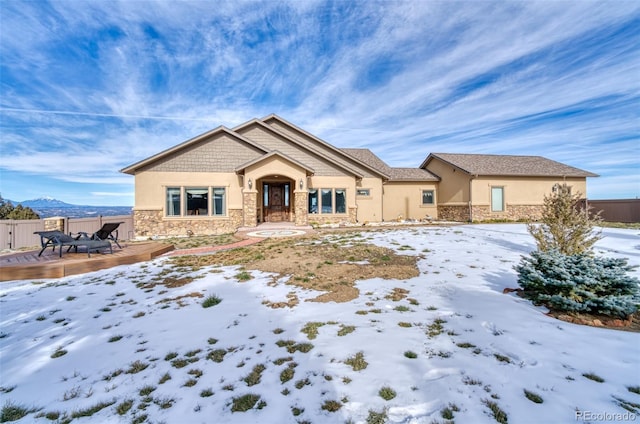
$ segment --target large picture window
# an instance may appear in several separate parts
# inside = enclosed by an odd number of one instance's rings
[[[226,189],[223,187],[188,187],[184,188],[176,187],[166,187],[166,216],[222,216],[226,215]]]
[[[208,215],[208,207],[209,189],[205,187],[199,187],[197,188],[185,188],[185,215]]]
[[[320,213],[325,214],[345,214],[347,209],[346,204],[346,189],[339,189],[324,188],[320,189],[309,189],[308,194],[308,214],[316,214]]]
[[[492,212],[504,212],[504,187],[491,187],[491,208]]]

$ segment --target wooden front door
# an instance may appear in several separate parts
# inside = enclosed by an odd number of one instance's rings
[[[265,197],[267,201],[264,209],[265,213],[265,222],[275,222],[288,221],[289,217],[289,192],[288,194],[289,184],[265,184],[265,189],[267,193]]]

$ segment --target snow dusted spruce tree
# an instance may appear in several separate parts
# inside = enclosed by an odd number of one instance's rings
[[[530,234],[534,237],[539,251],[545,251],[556,250],[562,254],[567,255],[579,254],[585,252],[589,252],[593,246],[601,237],[600,232],[594,231],[594,226],[601,222],[600,214],[591,215],[589,209],[576,209],[576,205],[581,197],[580,193],[572,194],[569,185],[556,185],[556,190],[549,196],[545,196],[542,215],[541,224],[528,224],[527,227]]]
[[[640,299],[640,280],[627,274],[635,267],[629,266],[627,259],[595,257],[592,250],[593,245],[601,238],[600,233],[595,234],[594,225],[600,221],[600,216],[590,217],[586,209],[579,210],[574,207],[580,195],[572,195],[568,187],[563,184],[550,197],[545,195],[542,224],[528,224],[528,230],[537,243],[537,250],[531,253],[531,257],[523,257],[519,265],[515,267],[518,274],[518,283],[523,289],[524,297],[539,305],[544,305],[555,311],[560,311],[597,314],[626,319],[638,310]]]

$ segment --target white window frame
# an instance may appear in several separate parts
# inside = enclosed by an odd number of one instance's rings
[[[506,207],[505,198],[505,190],[504,186],[491,186],[490,191],[491,189],[491,212],[498,213],[505,212]],[[499,191],[500,194],[499,199],[496,197],[494,198],[495,194]],[[498,199],[500,201],[500,205],[497,209],[497,203]]]

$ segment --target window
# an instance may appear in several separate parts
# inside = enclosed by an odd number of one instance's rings
[[[180,216],[180,187],[168,187],[166,190],[166,216]]]
[[[336,189],[324,188],[322,189],[309,189],[308,202],[308,213],[313,214],[321,213],[324,214],[346,214],[346,189]]]
[[[309,191],[308,202],[308,212],[311,214],[315,214],[319,213],[318,204],[318,190],[316,189],[310,189]]]
[[[226,191],[224,187],[213,187],[213,209],[212,214],[215,216],[221,216],[225,215],[226,203]]]
[[[504,212],[504,187],[491,187],[491,208],[492,212]]]
[[[423,190],[422,193],[422,204],[425,205],[433,205],[434,203],[434,190]]]
[[[223,187],[189,187],[185,188],[173,187],[166,187],[166,216],[176,217],[183,216],[224,216],[226,213],[226,189]],[[209,201],[212,193],[212,202]],[[181,203],[183,208],[181,214]]]
[[[335,213],[346,213],[346,190],[344,189],[335,189]]]
[[[331,214],[333,211],[332,199],[333,197],[333,190],[331,189],[321,189],[321,210],[323,214]]]
[[[209,189],[205,187],[206,188],[197,187],[199,188],[185,188],[185,196],[186,200],[185,205],[185,215],[208,215],[208,199]]]
[[[370,196],[370,189],[357,189],[356,194],[358,196]]]

